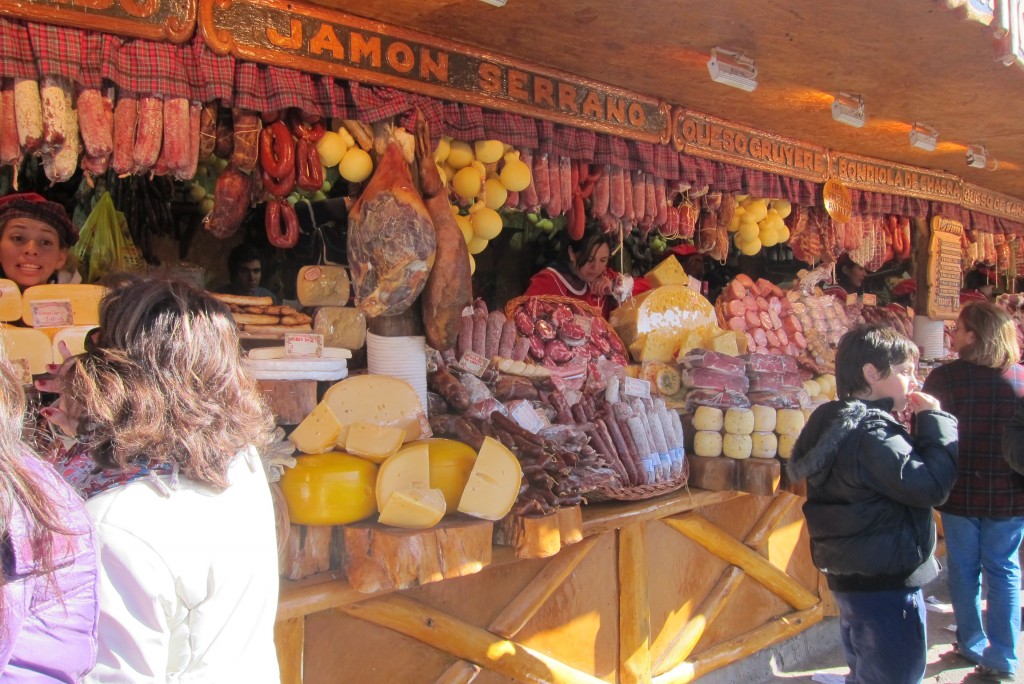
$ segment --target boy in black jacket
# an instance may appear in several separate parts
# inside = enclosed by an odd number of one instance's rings
[[[826,578],[839,606],[843,646],[850,670],[846,684],[917,684],[925,673],[927,646],[922,586],[937,575],[938,567],[933,555],[936,537],[931,508],[946,500],[957,474],[957,421],[941,409],[938,400],[919,391],[915,371],[919,353],[914,343],[891,327],[875,325],[853,329],[841,338],[836,357],[836,375],[839,400],[825,404],[814,411],[796,444],[788,472],[796,479],[807,479],[807,500],[803,508],[810,534],[812,558]],[[916,413],[916,435],[911,435],[892,414],[909,407]]]

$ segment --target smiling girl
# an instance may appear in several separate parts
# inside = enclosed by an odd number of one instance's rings
[[[61,204],[49,201],[36,193],[22,193],[0,197],[0,276],[14,281],[22,290],[38,284],[72,280],[71,274],[63,274],[61,269],[68,263],[68,249],[77,242],[78,233]]]

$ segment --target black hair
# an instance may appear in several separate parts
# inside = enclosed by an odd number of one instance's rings
[[[228,257],[228,268],[229,274],[232,278],[239,267],[243,264],[256,260],[260,261],[261,267],[263,266],[264,260],[263,256],[258,250],[247,243],[241,243],[232,249]]]
[[[973,290],[978,290],[983,287],[990,284],[986,275],[985,272],[980,269],[972,269],[965,274],[964,283],[964,289]]]
[[[582,237],[577,240],[568,240],[565,249],[565,257],[566,263],[572,263],[569,257],[570,249],[576,256],[576,267],[578,268],[587,262],[602,244],[608,246],[610,255],[613,247],[610,235],[603,232],[596,225],[587,227]]]
[[[891,366],[900,364],[912,359],[916,362],[919,357],[918,347],[911,340],[891,326],[882,324],[861,325],[849,331],[840,338],[835,361],[837,394],[840,399],[848,399],[866,392],[870,392],[870,386],[863,373],[863,366],[869,363],[875,367],[883,378],[888,376],[891,371]]]

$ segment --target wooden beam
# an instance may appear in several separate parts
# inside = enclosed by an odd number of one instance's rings
[[[664,519],[663,522],[702,546],[718,558],[740,567],[752,577],[780,598],[799,610],[807,609],[818,603],[818,599],[785,573],[723,530],[697,514],[690,512],[678,516]]]
[[[771,534],[793,507],[800,500],[797,496],[780,490],[773,498],[768,507],[744,539],[745,544],[757,550],[762,556],[766,556],[765,550]]]
[[[471,684],[475,679],[481,670],[480,666],[465,660],[459,659],[446,669],[435,682],[435,684]]]
[[[740,660],[774,644],[789,638],[808,628],[822,619],[821,605],[816,605],[811,608],[786,615],[722,644],[717,645],[700,653],[694,660],[685,662],[653,679],[651,684],[686,684],[724,666]]]
[[[706,627],[712,623],[719,616],[744,578],[744,572],[737,566],[730,566],[722,574],[716,584],[708,594],[692,617],[683,624],[684,618],[681,613],[670,614],[662,630],[652,647],[652,673],[659,674],[676,667],[690,655],[704,633]]]
[[[619,684],[646,684],[650,682],[651,663],[650,654],[650,614],[647,565],[646,529],[643,523],[624,528],[619,532],[618,547],[619,611]]]
[[[490,624],[489,630],[496,634],[510,639],[520,632],[525,625],[572,572],[595,545],[599,537],[590,537],[571,546],[565,548],[550,560],[531,582],[514,598],[506,606]]]
[[[281,684],[302,684],[303,676],[303,658],[305,617],[297,617],[282,621],[276,622],[274,628],[274,641],[277,652],[281,680]]]
[[[583,532],[585,536],[609,531],[683,512],[721,503],[747,494],[735,491],[709,491],[697,489],[685,489],[663,496],[645,500],[628,502],[618,501],[588,505],[583,512]]]
[[[392,594],[341,607],[340,610],[352,616],[392,630],[440,650],[477,664],[498,674],[524,684],[608,684],[602,680],[568,666],[549,656],[512,641],[500,638],[483,629],[468,624],[434,608],[398,594]]]

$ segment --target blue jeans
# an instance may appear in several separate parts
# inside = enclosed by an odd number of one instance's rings
[[[839,608],[841,636],[845,655],[850,672],[846,679],[846,684],[919,684],[923,679],[927,662],[926,612],[921,589],[909,589],[897,590],[850,592],[835,592],[834,596]]]
[[[946,543],[949,587],[957,625],[956,634],[958,646],[967,658],[1002,672],[1016,673],[1017,668],[1016,642],[1020,629],[1020,605],[1021,570],[1018,552],[1024,530],[1024,517],[1004,518],[964,517],[941,513]],[[981,571],[985,573],[987,609],[983,625],[981,607]]]

